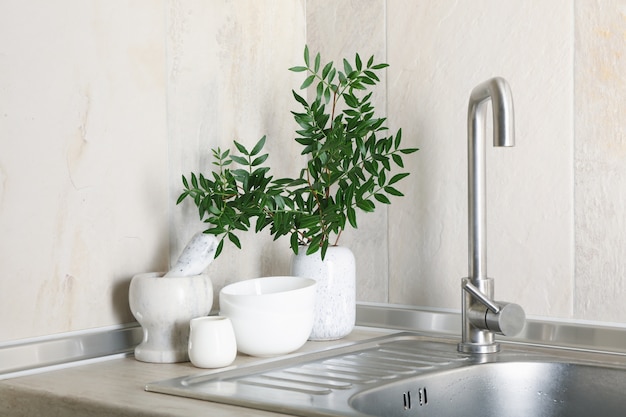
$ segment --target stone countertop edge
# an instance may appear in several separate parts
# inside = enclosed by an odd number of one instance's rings
[[[158,364],[139,362],[131,356],[90,363],[33,375],[22,376],[0,381],[0,415],[10,417],[42,415],[48,417],[99,416],[212,416],[263,417],[277,415],[276,413],[199,400],[149,392],[145,391],[145,385],[150,382],[208,372],[209,370],[197,368],[190,363]],[[351,334],[340,340],[329,342],[308,342],[294,354],[316,351],[396,332],[387,330],[358,327]],[[234,365],[239,366],[259,361],[264,359],[238,354]]]

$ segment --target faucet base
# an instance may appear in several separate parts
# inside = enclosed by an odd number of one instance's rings
[[[457,348],[459,352],[463,353],[476,354],[496,353],[500,351],[500,344],[496,343],[484,344],[474,343],[460,342]]]

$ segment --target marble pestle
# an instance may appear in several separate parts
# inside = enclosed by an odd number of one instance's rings
[[[186,277],[201,274],[213,260],[218,244],[218,240],[214,235],[206,234],[202,232],[198,232],[191,239],[182,252],[174,266],[164,275],[164,278],[171,277]]]

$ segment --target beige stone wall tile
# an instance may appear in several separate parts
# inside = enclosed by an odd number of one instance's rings
[[[387,3],[389,79],[388,101],[389,117],[393,126],[403,126],[406,142],[421,149],[415,158],[410,158],[407,166],[414,174],[404,189],[408,197],[391,207],[389,214],[390,268],[390,302],[460,308],[460,278],[467,275],[467,104],[472,87],[494,76],[502,76],[510,82],[515,104],[517,147],[509,149],[492,149],[490,130],[487,141],[488,272],[496,281],[496,297],[521,303],[529,314],[571,316],[573,263],[571,244],[573,238],[572,135],[572,8],[569,2],[500,2],[496,1],[458,2],[453,1],[419,2],[392,0]]]
[[[168,243],[167,145],[165,130],[163,10],[151,1],[139,1],[127,4],[105,2],[46,2],[25,1],[0,3],[0,213],[0,341],[102,326],[133,321],[128,306],[128,284],[133,274],[148,269],[162,269],[167,265]]]
[[[626,71],[626,1],[576,1],[576,22],[575,99],[576,131],[575,166],[576,237],[575,242],[576,260],[575,317],[605,321],[626,321],[626,256],[626,163],[626,79],[624,75]]]

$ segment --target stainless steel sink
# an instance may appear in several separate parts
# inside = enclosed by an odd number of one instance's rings
[[[626,415],[626,356],[604,354],[517,344],[503,343],[501,352],[495,354],[469,355],[456,352],[458,339],[437,338],[411,333],[401,333],[324,351],[300,355],[231,369],[152,383],[146,385],[146,390],[302,416],[527,416],[539,417],[599,415],[609,417]]]
[[[418,376],[371,389],[354,395],[350,402],[352,407],[367,414],[386,417],[409,416],[449,417],[454,416],[517,416],[550,417],[601,416],[605,417],[622,416],[626,414],[626,374],[624,370],[578,364],[538,362],[503,362],[483,364]]]

